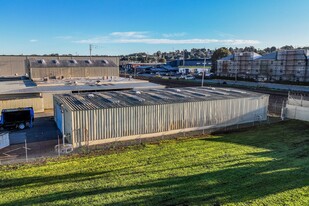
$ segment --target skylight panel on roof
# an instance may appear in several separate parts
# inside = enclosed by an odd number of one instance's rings
[[[126,93],[121,93],[124,95],[130,98],[141,102],[145,101],[145,99],[137,96]]]
[[[185,92],[187,92],[191,94],[193,94],[199,96],[205,96],[203,97],[207,96],[211,96],[208,94],[202,93],[189,90],[185,90]]]
[[[156,98],[165,99],[171,99],[169,97],[155,93],[148,93],[149,95]]]
[[[97,93],[97,95],[108,101],[112,103],[120,103],[120,101],[119,100],[105,94],[99,93]]]
[[[91,105],[92,103],[88,101],[83,97],[78,95],[74,95],[74,98],[80,102],[81,104],[86,105]]]
[[[191,98],[191,96],[186,95],[171,91],[164,91],[166,92],[173,95],[185,98]]]
[[[222,90],[236,93],[246,94],[247,92],[233,89],[222,89]]]

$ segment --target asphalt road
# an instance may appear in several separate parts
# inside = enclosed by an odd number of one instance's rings
[[[43,112],[45,113],[41,113],[35,114],[35,117],[34,124],[33,128],[27,128],[23,130],[9,130],[10,142],[10,144],[15,144],[24,143],[25,139],[27,139],[27,143],[36,142],[42,141],[53,140],[57,139],[59,133],[55,123],[53,119],[53,113],[51,112]]]

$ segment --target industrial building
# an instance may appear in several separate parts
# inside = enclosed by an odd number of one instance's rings
[[[252,79],[260,81],[284,81],[305,82],[309,82],[309,50],[297,49],[295,50],[281,50],[262,56],[257,54],[253,52],[242,52],[233,54],[218,60],[217,63],[217,69],[216,73],[218,76],[229,77],[234,77],[236,80],[238,76],[247,79]]]
[[[110,91],[152,88],[165,88],[163,86],[143,80],[128,79],[119,77],[119,57],[114,57],[96,56],[92,57],[72,56],[33,56],[29,57],[23,56],[0,56],[0,76],[5,76],[0,78],[0,110],[5,109],[21,107],[33,107],[35,112],[44,112],[44,110],[53,109],[53,94],[65,94],[85,92]],[[26,73],[30,77],[26,78]]]
[[[108,61],[114,62],[117,65],[119,65],[119,57],[115,56],[84,56],[62,55],[52,55],[54,56],[48,55],[0,55],[0,77],[22,76],[23,76],[27,73],[26,71],[28,67],[27,68],[26,60],[29,59],[44,59],[45,61],[54,60],[69,60],[73,59],[78,60],[86,60],[88,59],[93,60],[97,60],[104,59]]]
[[[66,141],[76,147],[83,145],[91,145],[109,142],[151,137],[212,128],[266,120],[269,95],[262,94],[233,89],[221,88],[195,87],[185,88],[153,89],[141,91],[118,91],[99,93],[65,94],[54,95],[54,116],[56,124],[65,137]]]
[[[119,66],[111,60],[103,59],[104,58],[97,60],[92,60],[88,59],[80,60],[73,59],[65,60],[54,59],[50,60],[46,59],[27,59],[26,62],[27,67],[26,72],[32,80],[36,81],[52,79],[59,79],[78,78],[85,77],[90,78],[105,77],[106,79],[120,76],[119,75]]]
[[[0,110],[19,107],[33,107],[35,112],[43,112],[44,110],[53,109],[53,94],[68,94],[72,93],[108,91],[139,89],[140,90],[150,88],[164,88],[164,86],[148,82],[149,81],[121,78],[106,79],[102,78],[89,79],[87,78],[81,78],[58,80],[59,79],[39,82],[34,82],[28,79],[22,79],[18,78],[12,79],[0,79]]]

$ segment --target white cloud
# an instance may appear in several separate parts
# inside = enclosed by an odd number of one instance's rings
[[[38,42],[38,40],[36,39],[30,39],[32,40],[28,40],[33,43],[35,42]]]
[[[122,38],[144,38],[148,37],[145,35],[149,32],[140,32],[132,31],[130,32],[113,32],[109,34],[112,36],[114,36]]]
[[[73,41],[75,43],[87,44],[91,44],[106,43],[110,41],[110,39],[108,37],[104,36],[100,37],[96,37],[88,39]]]
[[[71,36],[57,36],[54,38],[58,39],[62,39],[66,40],[74,38]]]
[[[177,33],[166,33],[161,35],[166,38],[177,37],[181,37],[186,35],[186,33],[184,32],[181,32]]]
[[[131,31],[129,32],[113,32],[106,36],[102,36],[86,39],[74,41],[72,42],[77,43],[88,44],[111,43],[131,43],[154,44],[207,44],[214,43],[228,45],[252,45],[261,43],[257,40],[234,39],[233,38],[229,39],[208,39],[204,38],[184,39],[175,39],[170,37],[179,37],[187,34],[183,32],[181,33],[177,33],[161,34],[167,38],[151,38],[146,36],[147,32],[141,32]]]
[[[259,44],[260,42],[256,40],[245,40],[237,39],[239,40],[228,39],[224,40],[214,39],[154,39],[147,38],[143,39],[122,39],[114,40],[115,43],[136,43],[155,44],[204,44],[215,43],[233,45],[248,45]]]

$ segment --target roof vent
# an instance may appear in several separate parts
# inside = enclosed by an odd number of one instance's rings
[[[90,64],[92,64],[92,61],[90,60],[85,60],[85,63]]]
[[[70,61],[69,59],[69,63],[73,64],[77,64],[77,61],[75,59],[71,59]]]
[[[52,63],[55,64],[60,64],[59,61],[60,60],[52,60]]]
[[[43,59],[36,61],[40,64],[46,64],[46,61]]]
[[[106,64],[110,63],[106,60],[102,60],[101,62],[105,64]]]

